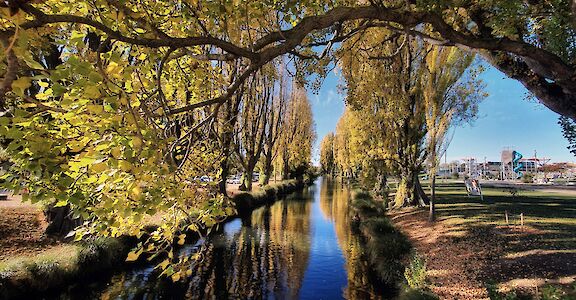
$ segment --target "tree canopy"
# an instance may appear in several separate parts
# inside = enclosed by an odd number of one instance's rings
[[[422,1],[317,1],[105,0],[55,1],[8,0],[0,2],[0,71],[0,133],[3,145],[13,161],[12,172],[3,176],[4,185],[17,191],[25,186],[32,200],[56,199],[56,206],[73,206],[75,214],[91,220],[78,233],[78,237],[91,233],[115,236],[122,234],[143,235],[141,220],[162,210],[169,216],[163,226],[148,236],[146,249],[142,246],[130,258],[135,258],[143,251],[173,253],[169,245],[175,240],[182,241],[183,230],[213,225],[234,209],[214,184],[201,184],[187,179],[203,175],[218,176],[229,153],[230,140],[216,138],[228,135],[230,128],[219,126],[233,119],[241,103],[233,101],[261,69],[281,56],[288,56],[298,82],[292,96],[300,100],[306,75],[315,74],[320,79],[330,70],[351,41],[368,35],[384,48],[387,56],[399,56],[407,47],[398,41],[409,36],[433,45],[452,46],[477,53],[508,76],[519,81],[548,108],[572,119],[576,119],[575,18],[568,0],[532,1],[518,0]],[[285,127],[303,134],[305,141],[282,137],[280,142],[291,147],[289,154],[280,155],[285,166],[302,167],[311,151],[308,141],[314,139],[309,101],[292,101]],[[303,115],[310,121],[304,126],[294,126],[289,123]],[[179,274],[177,269],[168,269],[167,273]],[[296,114],[295,107],[306,113]]]

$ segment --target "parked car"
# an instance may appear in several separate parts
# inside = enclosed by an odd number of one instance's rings
[[[0,189],[0,200],[7,200],[11,193],[11,191],[6,189]]]
[[[241,182],[240,177],[236,176],[234,177],[232,177],[227,179],[227,183],[232,184],[240,184]]]

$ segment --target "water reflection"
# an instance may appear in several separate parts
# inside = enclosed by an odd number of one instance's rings
[[[344,291],[344,297],[348,299],[382,299],[382,291],[378,289],[379,285],[372,273],[371,269],[365,259],[360,236],[352,231],[350,223],[352,219],[353,213],[350,207],[350,190],[348,186],[340,184],[336,181],[327,180],[323,180],[320,191],[320,206],[324,215],[328,218],[334,221],[335,229],[339,246],[345,256],[347,276],[347,285]]]
[[[192,268],[193,275],[188,285],[186,296],[190,299],[199,299],[212,298],[223,299],[232,298],[251,299],[273,298],[284,299],[297,297],[300,286],[307,264],[310,246],[309,225],[310,201],[287,201],[277,201],[271,206],[263,207],[253,212],[251,216],[242,220],[242,226],[237,230],[231,230],[227,225],[223,234],[217,235],[201,250],[203,260]]]
[[[144,299],[309,299],[380,299],[381,292],[370,275],[369,265],[364,259],[359,237],[352,232],[350,225],[351,214],[349,206],[350,191],[345,187],[327,180],[318,180],[315,185],[307,189],[301,194],[255,210],[250,216],[233,220],[225,224],[220,232],[212,235],[205,241],[200,241],[195,245],[188,245],[180,251],[181,255],[187,255],[192,252],[200,251],[201,259],[192,266],[192,276],[184,282],[175,284],[167,280],[159,280],[151,267],[130,270],[114,276],[106,282],[95,283],[90,286],[70,290],[59,298]]]

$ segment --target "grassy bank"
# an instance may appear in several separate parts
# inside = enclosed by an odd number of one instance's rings
[[[24,295],[30,296],[39,295],[47,290],[63,286],[74,281],[80,281],[110,272],[123,263],[132,243],[126,238],[119,239],[98,239],[76,244],[64,244],[50,249],[38,255],[29,257],[17,257],[0,263],[0,299],[8,299],[20,297]]]
[[[362,235],[366,244],[365,254],[373,269],[381,281],[387,286],[399,288],[400,292],[399,299],[438,299],[433,294],[427,291],[424,282],[426,277],[422,275],[425,271],[420,260],[414,256],[412,246],[408,238],[392,224],[385,214],[383,206],[377,202],[366,192],[355,190],[352,196],[353,201],[352,206],[355,211],[355,226]]]
[[[292,179],[264,186],[257,191],[249,192],[241,192],[233,196],[233,200],[236,206],[237,213],[241,215],[245,214],[258,207],[275,201],[279,198],[303,188],[305,184],[294,179]]]

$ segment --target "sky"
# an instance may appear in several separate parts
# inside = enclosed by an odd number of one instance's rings
[[[509,78],[491,66],[487,66],[481,77],[484,82],[489,96],[480,104],[478,117],[474,122],[455,128],[454,136],[445,157],[448,162],[468,157],[474,157],[481,161],[500,161],[500,151],[506,147],[521,153],[526,157],[533,157],[536,150],[538,158],[547,157],[553,162],[576,161],[576,159],[567,149],[568,144],[562,135],[560,127],[557,123],[558,115],[535,101],[526,99],[527,91],[518,81]],[[308,95],[311,102],[318,136],[313,157],[313,161],[316,165],[319,160],[319,144],[321,140],[327,133],[335,131],[336,124],[343,112],[345,95],[340,94],[337,86],[340,82],[340,74],[333,72],[327,76],[322,87],[317,94],[310,91]]]

